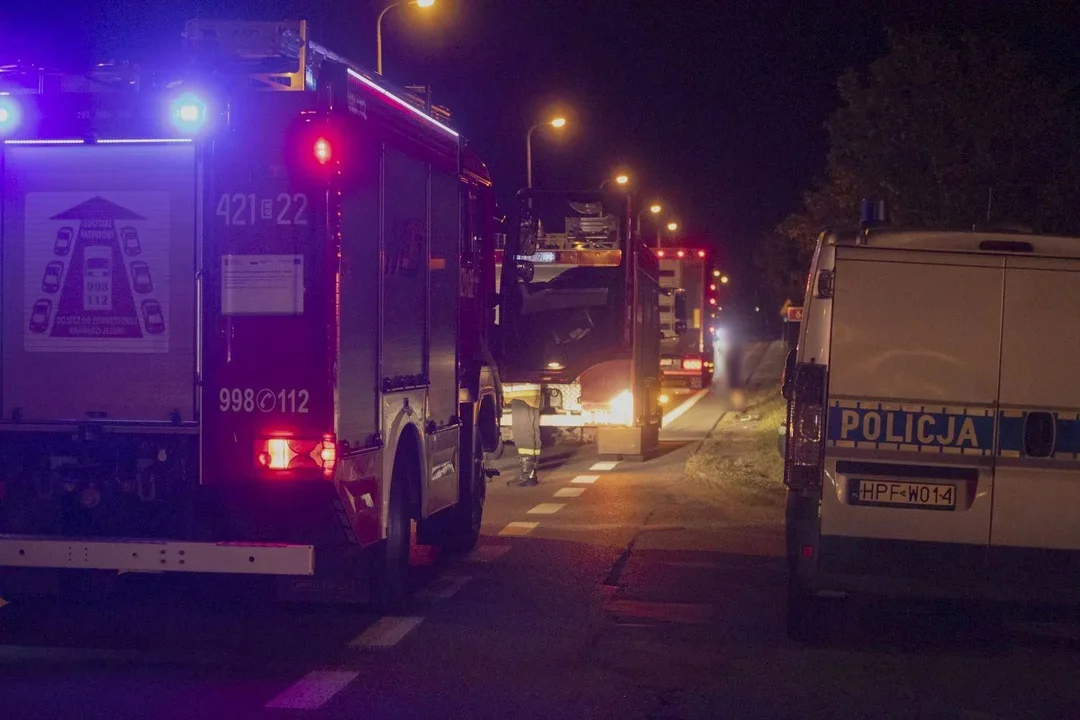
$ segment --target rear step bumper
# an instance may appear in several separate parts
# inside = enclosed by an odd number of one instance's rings
[[[136,572],[174,572],[248,574],[283,576],[311,576],[315,570],[315,548],[311,545],[161,541],[134,539],[101,539],[45,538],[30,536],[0,535],[0,567],[21,567],[110,570]]]

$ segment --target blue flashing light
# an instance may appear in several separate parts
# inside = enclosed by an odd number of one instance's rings
[[[8,134],[14,131],[20,123],[21,117],[20,107],[13,97],[4,95],[0,95],[0,135]]]
[[[169,118],[174,127],[182,133],[197,133],[204,127],[208,119],[207,107],[205,102],[193,93],[186,93],[173,100],[170,104]]]

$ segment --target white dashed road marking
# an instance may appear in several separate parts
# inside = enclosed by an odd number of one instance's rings
[[[506,554],[511,549],[511,545],[484,545],[479,547],[465,558],[470,561],[487,563],[492,562]]]
[[[428,596],[443,599],[447,599],[452,597],[467,583],[472,579],[471,576],[445,576],[440,578],[430,587],[424,590],[424,594]]]
[[[382,617],[374,623],[350,643],[350,647],[369,648],[382,648],[394,646],[423,621],[424,617]]]
[[[575,477],[571,481],[571,483],[576,484],[592,484],[596,482],[600,477],[596,475],[580,475]]]
[[[536,522],[511,522],[499,532],[499,536],[519,537],[528,535],[540,524]]]
[[[584,493],[585,488],[575,488],[569,487],[559,489],[554,495],[554,497],[563,498],[570,498],[577,497]]]
[[[556,513],[566,505],[559,503],[542,503],[529,510],[527,514],[542,515],[551,515]]]
[[[267,708],[310,710],[320,708],[335,695],[346,687],[360,674],[356,671],[330,670],[328,671],[313,671],[272,699],[266,704]]]
[[[603,461],[593,464],[590,468],[591,471],[609,471],[614,469],[619,463],[619,461]]]

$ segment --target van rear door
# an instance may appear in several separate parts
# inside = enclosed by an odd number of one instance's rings
[[[1080,569],[1080,408],[1080,333],[1076,328],[1077,309],[1080,304],[1080,260],[1010,257],[1005,276],[1004,328],[1001,370],[999,450],[993,500],[991,567],[1022,584],[1026,576],[1041,583],[1058,579],[1076,594],[1076,574]]]
[[[839,246],[837,252],[829,377],[825,483],[822,492],[820,570],[825,573],[917,579],[936,578],[962,582],[982,573],[990,530],[991,498],[994,476],[994,409],[997,396],[1004,260],[999,257]]]

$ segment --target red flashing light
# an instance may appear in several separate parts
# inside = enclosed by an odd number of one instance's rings
[[[681,250],[680,250],[676,252],[678,258],[682,258],[685,257],[685,252]]]
[[[709,290],[714,292],[717,290],[717,286],[714,284],[710,284],[709,289]]]
[[[706,254],[704,250],[699,250],[697,253],[698,258],[705,258]]]
[[[709,298],[709,304],[714,306],[718,303],[717,302],[716,298]]]
[[[698,358],[683,358],[682,368],[685,370],[701,370],[703,366],[702,360]]]
[[[657,250],[657,253],[656,253],[658,257],[663,258],[665,255],[665,251],[663,250]]]
[[[320,164],[325,165],[332,158],[332,147],[330,143],[326,138],[320,137],[315,142],[313,148],[314,156]]]
[[[277,472],[299,470],[321,470],[324,477],[332,477],[336,463],[336,441],[333,434],[324,434],[321,440],[299,439],[288,437],[273,437],[262,440],[257,448],[256,459],[259,466],[264,469]]]

